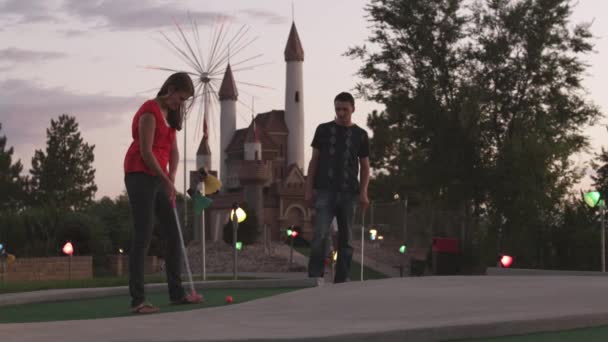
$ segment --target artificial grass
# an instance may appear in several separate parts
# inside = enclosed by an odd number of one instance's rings
[[[110,296],[97,298],[54,302],[25,304],[0,307],[0,323],[14,323],[37,322],[69,320],[95,319],[126,316],[133,316],[129,311],[129,296]],[[186,305],[170,305],[167,291],[149,293],[146,300],[161,308],[162,313],[200,309],[241,303],[255,299],[266,297],[297,290],[296,288],[256,288],[252,289],[208,289],[199,292],[206,298],[202,304]],[[226,296],[233,296],[233,304],[227,304],[225,300]]]
[[[16,282],[0,282],[0,294],[55,289],[84,288],[128,286],[128,276],[121,277],[100,277],[88,279],[76,280],[59,280]],[[145,275],[145,283],[166,283],[166,278],[158,274],[154,275]],[[222,277],[209,277],[208,275],[207,280],[232,280],[232,276]],[[239,276],[238,280],[259,279],[263,279],[261,278]],[[201,276],[193,276],[194,281],[202,280]]]

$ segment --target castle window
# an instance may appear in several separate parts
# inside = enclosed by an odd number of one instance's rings
[[[295,102],[298,103],[299,101],[299,91],[296,91],[295,94]]]

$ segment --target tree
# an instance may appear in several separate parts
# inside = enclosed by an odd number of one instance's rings
[[[373,33],[369,40],[373,47],[361,46],[350,49],[346,54],[365,62],[358,73],[365,81],[357,86],[359,93],[368,98],[385,105],[385,111],[372,113],[368,118],[368,126],[373,130],[371,166],[377,171],[384,174],[383,182],[394,191],[384,191],[390,198],[394,192],[416,194],[450,209],[458,209],[480,195],[475,195],[481,177],[477,150],[479,137],[476,100],[477,95],[470,69],[467,47],[462,44],[465,35],[466,19],[461,12],[461,1],[417,1],[373,0],[367,9],[373,24]]]
[[[552,231],[551,245],[551,264],[552,268],[568,270],[580,270],[597,271],[601,269],[601,240],[600,236],[601,228],[599,210],[596,208],[590,208],[580,199],[580,195],[575,197],[564,202],[563,212],[558,223]]]
[[[475,11],[473,23],[479,44],[473,52],[479,65],[483,66],[475,81],[484,90],[481,125],[484,129],[484,159],[491,181],[488,188],[493,217],[505,229],[505,247],[519,253],[525,264],[543,267],[543,258],[551,232],[549,227],[555,227],[561,216],[561,203],[578,177],[569,160],[570,156],[588,147],[588,139],[581,131],[600,117],[598,109],[586,99],[581,82],[586,67],[581,56],[592,51],[591,35],[588,24],[573,26],[569,23],[572,12],[571,0],[552,0],[500,1],[492,0],[479,5]]]
[[[596,175],[592,177],[594,182],[594,186],[595,190],[600,192],[603,199],[607,199],[608,193],[608,150],[602,148],[601,153],[596,156],[596,160],[593,161],[591,165],[596,171]]]
[[[501,230],[504,249],[518,255],[521,265],[542,265],[551,230],[560,220],[560,203],[578,177],[567,158],[589,146],[582,129],[594,123],[601,113],[585,98],[581,80],[586,67],[580,56],[592,51],[591,36],[588,25],[570,26],[571,6],[569,0],[479,0],[474,2],[459,0],[372,0],[367,8],[373,27],[369,46],[358,46],[349,50],[346,54],[364,62],[358,73],[365,80],[356,87],[361,94],[386,106],[383,112],[369,114],[368,125],[374,132],[372,140],[372,166],[382,174],[381,184],[400,188],[400,192],[415,192],[423,199],[445,209],[462,210],[466,225],[472,225],[481,215],[489,215],[491,229]]]
[[[94,147],[84,142],[78,129],[78,125],[75,118],[64,114],[56,120],[51,120],[51,126],[47,131],[47,143],[46,152],[37,149],[32,160],[32,167],[30,171],[32,178],[32,196],[38,204],[43,203],[52,203],[57,206],[76,210],[86,208],[92,201],[97,188],[94,181],[95,170],[92,166],[94,159]]]
[[[59,241],[57,239],[57,232],[60,228],[60,221],[65,212],[60,214],[56,208],[51,206],[40,206],[36,207],[29,207],[17,213],[13,212],[5,212],[0,217],[0,226],[4,228],[0,232],[0,237],[10,251],[18,256],[27,256],[31,257],[46,256],[54,256],[60,253]]]
[[[13,163],[12,158],[14,151],[13,146],[7,149],[6,145],[7,141],[7,136],[0,136],[0,195],[0,212],[22,208],[25,194],[23,189],[25,180],[21,175],[22,165],[19,160]],[[0,122],[0,132],[2,128],[2,126]]]
[[[132,217],[127,195],[123,193],[114,200],[104,197],[100,200],[93,203],[86,211],[89,216],[97,219],[101,224],[102,229],[111,243],[111,254],[117,254],[120,248],[127,252],[130,244],[132,225]]]

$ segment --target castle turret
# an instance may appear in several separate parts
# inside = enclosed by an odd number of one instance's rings
[[[262,148],[261,143],[259,139],[255,123],[255,120],[252,115],[252,122],[248,128],[245,140],[244,147],[244,160],[262,160]]]
[[[284,53],[286,64],[285,120],[289,132],[287,148],[288,153],[287,158],[288,165],[295,163],[302,170],[304,170],[304,118],[303,85],[303,69],[304,53],[300,39],[294,22],[292,25]]]
[[[265,221],[264,210],[264,186],[272,177],[272,165],[270,161],[254,160],[245,160],[240,161],[239,180],[242,186],[244,199],[255,211],[258,220],[257,225],[258,229],[262,228]]]
[[[212,170],[211,153],[208,141],[208,137],[204,136],[201,140],[196,155],[196,169],[198,170],[204,167],[204,168],[208,170]]]
[[[220,179],[223,184],[228,184],[228,172],[226,159],[227,159],[226,150],[236,130],[236,105],[238,98],[238,93],[232,72],[230,64],[228,64],[224,76],[219,92],[220,106],[220,164],[219,171]]]

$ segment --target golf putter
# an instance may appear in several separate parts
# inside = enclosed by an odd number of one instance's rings
[[[362,208],[362,216],[361,220],[362,224],[361,229],[361,281],[365,280],[364,279],[364,255],[365,227],[365,212],[366,210]]]
[[[175,200],[172,200],[172,204],[174,215],[176,222],[178,230],[179,237],[186,267],[188,278],[190,285],[191,295],[193,299],[200,301],[204,298],[196,292],[193,281],[192,275],[186,250],[182,231],[178,213]]]

